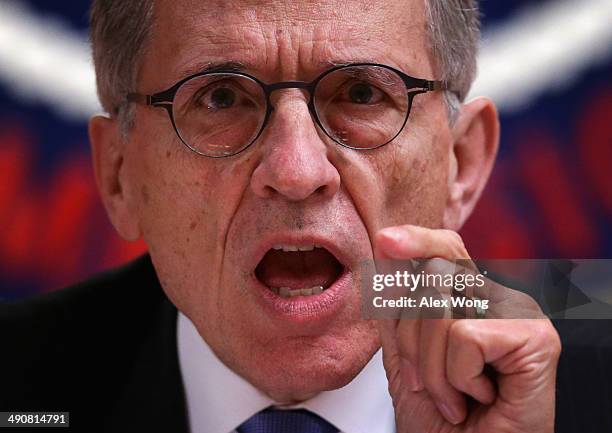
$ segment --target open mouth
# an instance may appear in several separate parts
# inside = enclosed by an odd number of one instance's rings
[[[282,297],[311,296],[319,295],[331,286],[344,273],[344,267],[336,257],[324,247],[315,244],[303,245],[289,245],[281,244],[273,247],[266,253],[255,269],[255,274],[259,281],[265,285],[270,290]]]

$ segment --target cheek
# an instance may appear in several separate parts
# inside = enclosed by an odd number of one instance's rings
[[[384,193],[385,225],[412,224],[430,227],[437,227],[441,225],[448,192],[448,154],[447,139],[443,133],[434,133],[412,139],[408,143],[396,146],[388,157],[383,177],[385,184]]]
[[[214,298],[224,252],[224,241],[228,225],[242,191],[240,182],[234,170],[228,170],[226,165],[201,157],[173,142],[166,143],[156,142],[151,138],[148,145],[143,145],[137,155],[131,156],[130,171],[131,198],[138,216],[142,232],[163,287],[173,302],[188,315],[201,314],[208,304],[200,302],[203,297]]]
[[[158,172],[157,176],[143,177],[147,180],[140,185],[141,197],[139,209],[143,235],[161,282],[168,295],[177,306],[189,312],[189,305],[199,305],[190,298],[200,297],[202,288],[193,284],[198,281],[214,280],[215,269],[214,264],[217,241],[215,235],[217,231],[219,210],[212,205],[211,194],[206,193],[205,180],[193,180],[180,176],[169,176],[164,172]],[[202,266],[202,263],[210,263],[212,266]]]

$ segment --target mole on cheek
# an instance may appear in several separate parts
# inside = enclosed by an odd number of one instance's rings
[[[197,226],[197,221],[196,223],[195,221],[191,223],[189,227],[192,232]]]

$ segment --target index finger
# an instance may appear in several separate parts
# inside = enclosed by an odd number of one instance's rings
[[[374,238],[374,254],[377,259],[399,259],[432,258],[437,257],[449,260],[470,258],[460,235],[454,231],[443,229],[433,229],[412,225],[404,225],[384,228],[377,233]]]

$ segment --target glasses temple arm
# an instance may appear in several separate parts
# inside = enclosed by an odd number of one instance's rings
[[[145,95],[137,93],[128,93],[127,96],[127,102],[132,103],[136,103],[146,105],[151,105],[151,95]]]
[[[444,81],[434,80],[423,80],[422,84],[423,84],[422,88],[426,91],[448,91],[452,93],[461,99],[460,92],[456,90],[449,87],[448,83]]]
[[[427,80],[425,81],[425,85],[424,87],[429,91],[446,90],[450,90],[446,83],[442,81],[434,80]]]

